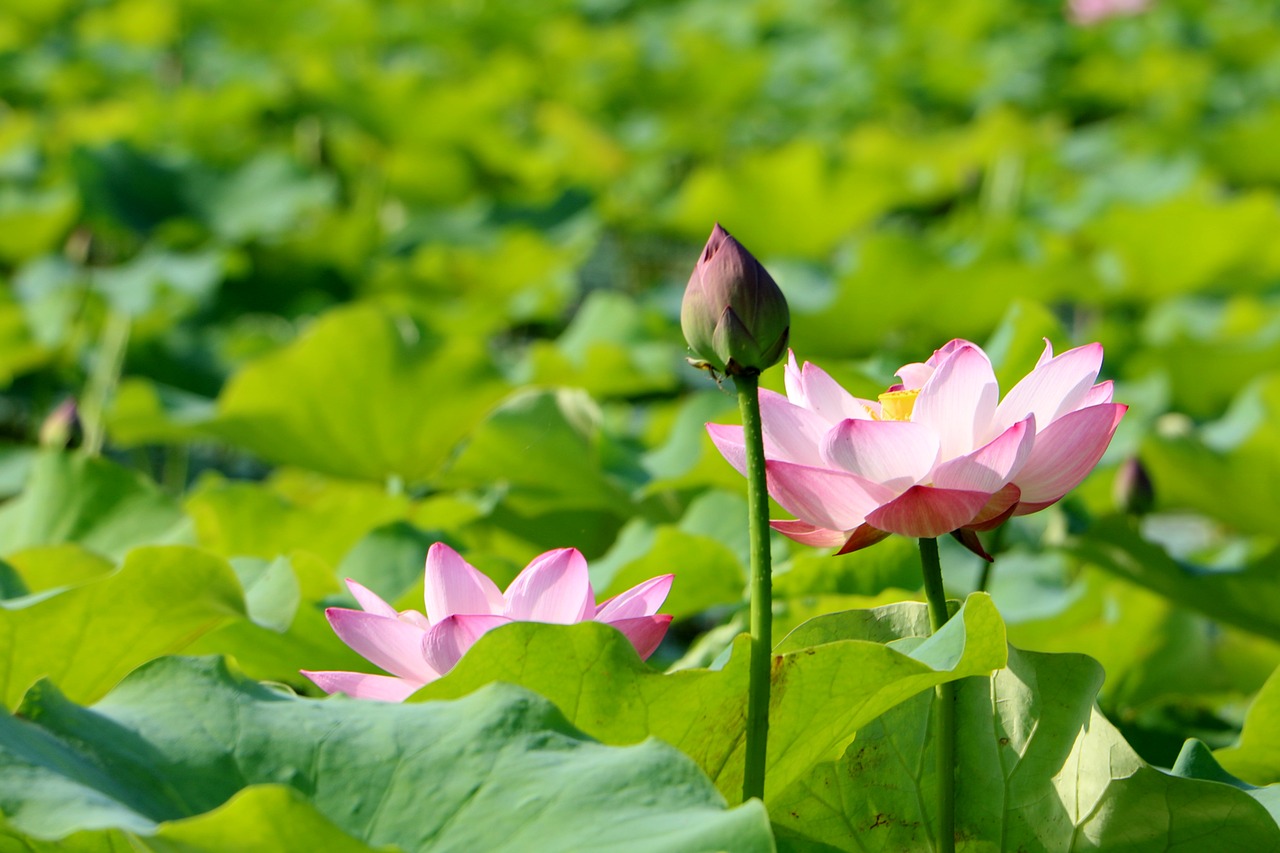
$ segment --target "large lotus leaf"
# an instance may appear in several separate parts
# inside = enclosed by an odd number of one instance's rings
[[[298,341],[251,364],[234,375],[218,399],[218,414],[205,430],[272,462],[292,464],[326,473],[384,481],[391,476],[414,482],[429,479],[452,451],[508,389],[491,362],[483,340],[470,336],[452,335],[411,314],[367,302],[333,310],[321,317]]]
[[[922,242],[915,234],[883,231],[870,234],[860,243],[857,263],[840,277],[830,303],[815,311],[793,313],[792,340],[804,340],[809,351],[841,356],[862,355],[880,339],[875,335],[908,335],[907,344],[925,353],[954,336],[980,340],[1000,321],[1011,299],[1051,301],[1060,294],[1075,292],[1090,273],[1079,260],[1052,256],[1030,262],[996,249],[960,264],[945,250]],[[858,317],[858,327],[867,334],[850,335],[850,317]]]
[[[582,388],[597,397],[631,397],[674,391],[678,384],[675,368],[680,363],[676,355],[678,348],[661,317],[649,316],[633,299],[615,291],[596,290],[590,292],[569,326],[555,343],[536,342],[528,354],[530,381],[543,386],[563,385]]]
[[[1136,293],[1153,299],[1203,289],[1228,276],[1233,287],[1268,284],[1277,269],[1271,238],[1280,222],[1271,194],[1257,191],[1222,198],[1208,197],[1200,190],[1154,204],[1116,205],[1090,221],[1084,231],[1114,254],[1123,272],[1125,283]]]
[[[653,735],[681,748],[708,773],[731,802],[741,796],[747,657],[747,638],[738,638],[728,664],[720,671],[689,670],[663,675],[643,665],[626,639],[613,629],[593,622],[564,627],[519,622],[488,633],[475,645],[449,675],[418,692],[417,699],[457,697],[495,680],[519,684],[550,698],[579,728],[608,743],[632,743]],[[861,725],[913,694],[944,681],[987,672],[1005,663],[1004,627],[988,596],[975,594],[940,634],[899,651],[874,641],[843,639],[838,616],[813,647],[784,642],[774,660],[767,784],[772,791],[781,790],[817,762],[836,757]],[[849,616],[853,619],[910,619],[915,626],[925,625],[923,604],[905,603],[878,609],[871,617]]]
[[[317,477],[305,497],[284,493],[277,477],[266,483],[229,481],[213,476],[203,478],[186,500],[185,507],[194,523],[198,543],[225,556],[251,556],[269,559],[303,548],[335,564],[369,531],[407,516],[413,504],[406,496],[388,494],[387,489],[373,483]]]
[[[563,389],[554,391],[528,390],[515,394],[472,431],[468,441],[445,475],[445,484],[461,488],[487,488],[497,483],[508,490],[504,502],[518,513],[529,515],[562,509],[585,509],[624,512],[630,501],[618,478],[609,471],[608,438],[604,433],[600,408],[582,391]]]
[[[24,493],[0,508],[0,553],[7,554],[34,546],[74,543],[115,559],[136,545],[190,540],[189,522],[178,507],[145,477],[107,460],[69,453],[47,452],[37,458]]]
[[[1280,376],[1270,374],[1239,394],[1227,416],[1195,433],[1149,436],[1142,446],[1142,458],[1149,469],[1160,508],[1193,510],[1223,523],[1228,529],[1271,535],[1276,527],[1272,501],[1280,486]]]
[[[673,525],[654,525],[642,519],[635,519],[622,529],[612,549],[602,558],[591,562],[592,581],[601,600],[618,594],[652,577],[673,573],[675,580],[661,612],[671,614],[677,620],[699,613],[713,606],[742,602],[745,584],[744,571],[735,554],[725,545],[709,537],[690,534]]]
[[[1188,778],[1201,779],[1225,783],[1245,791],[1265,807],[1274,820],[1280,821],[1280,785],[1255,786],[1247,783],[1228,772],[1223,768],[1207,745],[1196,739],[1191,739],[1185,742],[1171,770],[1174,775]]]
[[[1179,778],[1145,764],[1093,704],[1104,673],[1086,656],[1030,653],[1010,648],[1008,666],[989,677],[962,680],[957,690],[957,839],[960,849],[1070,851],[1263,851],[1280,849],[1280,831],[1264,806],[1244,790],[1214,781]],[[840,759],[823,763],[768,803],[784,848],[871,851],[935,849],[936,758],[931,728],[933,693],[924,693],[897,707],[861,730]]]
[[[1276,670],[1261,689],[1248,709],[1237,745],[1216,751],[1215,756],[1226,770],[1248,782],[1261,785],[1280,783],[1280,670]]]
[[[115,570],[116,563],[74,543],[30,548],[8,556],[8,563],[17,573],[26,592],[36,593],[61,587],[75,586],[101,578]]]
[[[787,570],[776,573],[774,586],[775,598],[790,598],[819,595],[874,595],[891,588],[912,590],[920,587],[919,553],[914,542],[906,537],[891,537],[876,547],[837,557],[810,549],[797,549],[785,565]]]
[[[1101,663],[1108,676],[1100,697],[1103,708],[1129,711],[1148,702],[1172,701],[1185,708],[1198,699],[1211,708],[1218,697],[1228,694],[1249,695],[1256,691],[1280,662],[1280,646],[1249,633],[1227,626],[1179,606],[1163,595],[1091,566],[1081,567],[1060,551],[1034,555],[1018,550],[1002,553],[990,589],[1006,621],[1010,641],[1022,649],[1044,652],[1075,652],[1087,654]],[[1171,741],[1167,748],[1176,750],[1180,743]]]
[[[0,850],[18,849],[32,853],[166,853],[220,853],[231,850],[241,853],[278,853],[282,851],[322,850],[337,853],[369,853],[374,850],[389,851],[400,849],[391,846],[375,848],[354,839],[321,814],[295,789],[281,785],[264,784],[245,787],[223,805],[205,813],[160,824],[153,835],[140,835],[121,829],[80,830],[62,838],[47,840],[28,835],[0,820]]]
[[[1128,519],[1116,516],[1099,520],[1075,547],[1082,557],[1101,568],[1154,590],[1186,606],[1233,625],[1275,639],[1280,639],[1280,548],[1249,560],[1236,569],[1210,569],[1174,559],[1165,550],[1143,538]]]
[[[365,665],[365,661],[338,638],[324,616],[324,608],[347,594],[329,564],[304,551],[269,562],[253,558],[238,558],[232,562],[244,589],[249,619],[232,620],[196,640],[185,652],[192,654],[218,654],[231,656],[249,677],[280,682],[310,689],[311,685],[299,672],[300,667],[321,670],[353,670]]]
[[[10,708],[30,685],[45,677],[56,679],[66,694],[79,701],[91,701],[103,695],[133,668],[158,656],[183,651],[199,637],[244,612],[241,588],[229,564],[210,554],[183,546],[162,546],[134,549],[117,572],[77,586],[0,602],[0,699]]]
[[[558,849],[639,851],[772,850],[768,824],[758,803],[729,811],[704,775],[674,749],[653,740],[628,748],[602,746],[583,736],[547,701],[510,685],[496,685],[458,702],[405,705],[338,699],[319,701],[291,697],[229,673],[219,658],[163,658],[142,667],[91,709],[72,704],[48,681],[28,693],[18,717],[0,718],[0,807],[12,828],[39,839],[57,839],[80,830],[113,828],[144,837],[154,835],[165,823],[213,811],[249,786],[273,783],[290,786],[344,833],[372,845],[395,844],[406,850]]]

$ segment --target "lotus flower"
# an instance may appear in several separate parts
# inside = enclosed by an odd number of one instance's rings
[[[657,647],[673,617],[655,614],[669,592],[673,575],[655,577],[597,606],[586,562],[579,550],[569,548],[550,551],[535,558],[503,592],[447,545],[436,542],[428,551],[425,570],[425,614],[411,610],[399,612],[369,589],[349,579],[345,582],[362,609],[328,608],[325,614],[336,633],[347,645],[392,676],[340,671],[302,671],[307,677],[328,693],[340,692],[354,697],[398,702],[449,671],[480,636],[500,625],[515,621],[567,624],[593,620],[614,625],[629,639],[641,657],[646,659]]]
[[[954,531],[963,543],[987,559],[973,531],[995,528],[1011,516],[1033,513],[1054,503],[1082,481],[1100,459],[1127,407],[1112,402],[1112,382],[1095,383],[1104,355],[1100,344],[1091,344],[1054,356],[1049,341],[1036,367],[1001,400],[990,360],[978,345],[956,339],[935,352],[926,362],[906,365],[897,374],[902,381],[872,401],[855,398],[813,363],[798,367],[793,353],[785,372],[786,396],[763,389],[759,391],[769,493],[798,519],[772,521],[773,528],[798,542],[847,552],[871,545],[892,533],[915,537],[934,537]],[[708,424],[707,429],[718,449],[739,472],[746,474],[742,427]]]
[[[690,360],[693,365],[729,375],[756,374],[777,363],[786,349],[789,333],[789,308],[781,290],[758,260],[717,223],[692,274],[682,301],[681,324],[688,344],[698,358]]]
[[[1151,4],[1152,0],[1068,0],[1068,8],[1069,16],[1074,23],[1081,25],[1090,25],[1112,17],[1129,16],[1144,12]]]

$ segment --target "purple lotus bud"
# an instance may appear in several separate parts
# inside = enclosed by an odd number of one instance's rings
[[[63,449],[78,443],[80,424],[76,400],[69,397],[56,406],[45,419],[39,428],[39,442],[41,447]]]
[[[751,253],[717,223],[691,276],[682,304],[681,325],[687,341],[695,356],[689,360],[694,366],[731,376],[758,373],[779,362],[787,348],[789,333],[789,310],[784,296],[770,275]]]
[[[1155,496],[1153,484],[1144,466],[1136,457],[1130,457],[1118,468],[1113,484],[1113,496],[1118,509],[1124,512],[1137,516],[1145,515],[1154,508]]]

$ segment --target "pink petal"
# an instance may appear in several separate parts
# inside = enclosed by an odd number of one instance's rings
[[[742,426],[735,426],[707,423],[706,430],[713,443],[725,459],[742,475],[746,477],[745,446]]]
[[[575,549],[567,548],[547,552],[537,557],[519,574],[506,591],[506,616],[511,619],[566,624],[583,621],[592,617],[595,611],[595,600],[589,577],[587,564],[581,553]]]
[[[1016,516],[1022,516],[1037,513],[1057,503],[1060,497],[1052,500],[1036,502],[1020,502],[1014,509],[1011,515]]]
[[[915,402],[911,421],[929,427],[938,435],[940,443],[940,459],[944,461],[971,452],[981,440],[984,444],[990,437],[978,434],[987,430],[997,404],[998,387],[990,362],[980,349],[971,344],[959,348],[942,363],[921,389]]]
[[[994,419],[995,427],[1002,430],[1030,414],[1034,415],[1039,429],[1043,431],[1056,419],[1077,409],[1093,387],[1102,363],[1103,351],[1101,344],[1094,343],[1073,349],[1043,362],[1017,384],[1000,403]]]
[[[1021,490],[1013,483],[1008,483],[991,497],[975,517],[966,527],[973,530],[982,531],[993,529],[1006,521],[1014,512],[1018,505],[1021,494]]]
[[[378,615],[394,618],[399,614],[394,608],[370,590],[348,577],[345,582],[352,595],[364,611]]]
[[[1127,405],[1110,403],[1078,410],[1061,417],[1038,434],[1030,458],[1015,480],[1022,492],[1021,503],[1026,505],[1056,501],[1080,483],[1097,464],[1108,446],[1116,428],[1127,409]],[[1020,504],[1018,514],[1026,514]]]
[[[931,377],[936,369],[931,365],[916,362],[902,366],[895,375],[901,380],[902,389],[919,389]]]
[[[933,374],[939,366],[956,352],[967,347],[979,349],[976,345],[963,339],[953,339],[937,350],[923,363],[913,363],[905,365],[894,374],[902,380],[901,385],[902,389],[920,389]]]
[[[951,460],[939,466],[934,473],[933,484],[941,488],[994,493],[999,490],[1023,468],[1031,453],[1036,439],[1035,422],[1032,416],[1010,427],[989,443],[972,453]]]
[[[986,551],[974,530],[969,528],[962,528],[951,532],[952,536],[971,552],[988,562],[994,562],[994,558]]]
[[[328,608],[325,612],[330,625],[342,641],[372,663],[397,676],[423,683],[438,677],[438,672],[430,667],[422,657],[421,646],[424,631],[398,619],[344,608]]]
[[[1046,337],[1041,339],[1044,341],[1045,347],[1037,361],[1036,368],[1040,367],[1047,363],[1054,358],[1054,353],[1051,341]]]
[[[1107,380],[1093,386],[1077,408],[1079,409],[1112,402],[1113,398],[1113,381]]]
[[[837,530],[831,530],[819,527],[804,521],[796,520],[771,520],[770,524],[773,529],[793,540],[802,544],[823,548],[839,546],[845,542],[848,537],[847,533]]]
[[[862,524],[852,532],[837,554],[841,555],[854,552],[878,543],[890,535],[888,531],[881,530],[868,524]]]
[[[425,604],[428,621],[433,625],[454,614],[470,614],[501,613],[505,606],[502,594],[493,581],[470,565],[455,551],[446,544],[438,542],[429,547],[425,565]]]
[[[829,426],[847,418],[866,419],[870,417],[866,407],[867,402],[853,396],[823,370],[816,365],[806,362],[802,368],[797,368],[793,352],[783,377],[788,397],[792,403],[820,416]]]
[[[866,514],[896,496],[892,490],[854,474],[837,470],[804,466],[779,461],[767,460],[766,464],[769,492],[779,504],[802,520],[823,528],[835,530],[849,530],[861,524]]]
[[[388,702],[401,702],[422,687],[423,683],[395,677],[343,671],[309,671],[304,670],[300,672],[328,694],[341,693],[355,698],[376,700]]]
[[[652,616],[657,613],[669,593],[674,578],[673,574],[667,574],[646,581],[602,603],[597,609],[594,617],[596,621],[609,622],[620,619]]]
[[[510,621],[504,617],[487,614],[483,615],[453,615],[437,623],[422,636],[421,655],[435,669],[443,674],[451,670],[471,646],[488,631]]]
[[[935,488],[926,486],[913,486],[893,501],[868,514],[866,521],[877,529],[917,538],[936,537],[960,528],[969,523],[983,507],[989,498],[988,493]]]
[[[938,459],[939,443],[936,434],[926,425],[905,421],[845,420],[831,430],[823,444],[823,455],[829,461],[827,467],[835,467],[858,475],[898,493],[926,478]]]
[[[823,465],[819,449],[822,437],[831,426],[828,422],[813,412],[790,403],[781,395],[766,389],[759,389],[759,401],[765,456],[806,465]]]
[[[647,659],[659,646],[673,617],[669,615],[654,615],[613,621],[609,623],[624,634],[635,648],[640,659]]]

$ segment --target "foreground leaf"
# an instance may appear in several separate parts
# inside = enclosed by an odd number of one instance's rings
[[[646,667],[620,632],[595,622],[569,626],[516,623],[487,633],[449,675],[418,692],[416,699],[460,697],[494,680],[518,684],[549,698],[582,730],[608,743],[635,743],[652,734],[680,748],[704,769],[731,802],[740,797],[747,674],[746,637],[739,637],[729,663],[720,671],[690,670],[664,675]],[[971,596],[954,620],[936,637],[899,651],[874,641],[839,639],[835,626],[812,647],[785,641],[774,658],[767,790],[779,791],[817,762],[836,758],[863,724],[914,694],[941,682],[994,670],[1005,662],[1003,625],[987,595]],[[919,621],[924,615],[924,604],[901,603],[871,611],[870,619]]]
[[[142,667],[92,709],[71,704],[50,682],[42,682],[26,696],[18,718],[0,717],[0,808],[14,830],[37,839],[58,839],[84,829],[116,829],[136,835],[175,834],[161,825],[217,809],[247,787],[274,782],[289,786],[343,832],[372,845],[395,844],[407,850],[469,850],[770,851],[772,844],[762,807],[756,803],[729,811],[703,775],[678,752],[653,740],[631,748],[604,747],[583,737],[546,701],[509,685],[496,685],[458,702],[400,705],[340,699],[317,701],[286,696],[229,673],[219,658],[164,658]],[[209,817],[212,827],[188,829],[186,841],[208,833],[226,832]],[[250,808],[250,820],[273,819]]]
[[[957,841],[964,850],[1280,851],[1280,831],[1264,806],[1242,789],[1218,782],[1176,777],[1145,764],[1093,704],[1103,674],[1097,663],[1082,655],[1029,653],[1010,648],[1008,666],[991,677],[960,681],[957,699]],[[933,694],[923,693],[864,727],[840,759],[822,764],[768,804],[785,850],[829,849],[863,851],[935,849],[936,763],[931,725]]]
[[[75,587],[0,602],[0,699],[9,708],[40,678],[54,678],[68,696],[77,701],[92,701],[102,696],[131,670],[152,658],[185,650],[198,638],[222,624],[244,614],[244,603],[238,579],[225,561],[198,550],[178,545],[134,549],[117,572]]]
[[[1250,783],[1261,785],[1280,783],[1280,670],[1277,670],[1265,683],[1249,707],[1238,743],[1234,746],[1217,751],[1215,756],[1227,771]]]
[[[142,836],[120,829],[81,830],[63,838],[43,840],[27,835],[0,820],[0,849],[7,849],[10,843],[29,853],[99,853],[103,851],[171,853],[220,853],[231,850],[241,853],[277,853],[281,851],[323,850],[327,853],[367,853],[374,850],[397,850],[391,847],[374,848],[351,837],[322,815],[295,789],[280,785],[265,784],[246,787],[223,805],[207,813],[160,824],[153,835]]]

